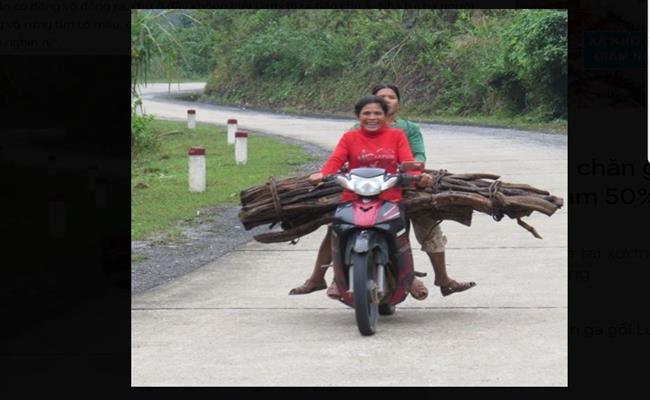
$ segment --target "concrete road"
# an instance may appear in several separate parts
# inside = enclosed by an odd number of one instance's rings
[[[430,272],[425,280],[431,292],[422,303],[410,298],[399,306],[395,315],[380,318],[376,335],[364,338],[357,331],[353,310],[326,297],[324,291],[302,296],[287,296],[288,289],[306,280],[325,230],[303,237],[297,245],[247,243],[227,255],[172,282],[132,297],[132,386],[372,386],[567,385],[567,205],[551,217],[536,213],[525,219],[545,238],[539,241],[507,217],[496,223],[489,216],[475,212],[471,228],[449,221],[441,225],[448,239],[447,256],[449,274],[457,280],[474,280],[479,285],[469,291],[443,298],[433,285],[433,273],[424,252],[413,251],[417,270]],[[487,172],[499,174],[504,182],[531,184],[567,199],[567,137],[501,129],[421,124],[430,169],[447,169],[453,173]],[[225,124],[228,118],[237,118],[242,128],[288,136],[333,148],[340,135],[354,121],[293,117],[195,104],[198,121]],[[167,85],[154,85],[143,90],[145,111],[164,118],[185,119],[186,105],[153,98],[154,92],[167,89]],[[180,90],[193,89],[188,84]]]

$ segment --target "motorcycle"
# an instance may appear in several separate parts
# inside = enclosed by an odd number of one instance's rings
[[[332,233],[332,261],[335,280],[341,294],[340,301],[349,306],[354,308],[357,325],[361,334],[366,336],[375,334],[378,315],[392,315],[395,311],[395,306],[405,300],[414,277],[427,275],[415,272],[409,238],[410,224],[403,207],[400,203],[382,200],[378,198],[381,193],[395,186],[409,186],[420,178],[403,172],[423,169],[423,163],[412,162],[401,164],[397,174],[390,174],[380,168],[357,168],[345,173],[329,175],[323,180],[335,182],[344,188],[354,192],[360,197],[356,200],[340,204],[335,211]]]

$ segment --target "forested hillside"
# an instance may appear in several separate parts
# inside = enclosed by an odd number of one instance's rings
[[[177,18],[178,36],[184,45],[174,61],[184,76],[208,76],[206,95],[220,103],[284,109],[292,111],[350,113],[353,103],[377,82],[396,83],[403,91],[402,114],[429,120],[437,116],[472,116],[516,118],[534,122],[565,121],[567,117],[567,13],[563,10],[190,10],[191,18]]]

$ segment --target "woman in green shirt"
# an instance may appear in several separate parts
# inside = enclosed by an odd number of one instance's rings
[[[440,287],[441,294],[444,296],[469,289],[477,284],[473,282],[457,282],[449,277],[446,270],[445,251],[446,238],[439,227],[441,221],[437,221],[422,217],[412,217],[411,219],[416,237],[421,246],[421,250],[426,252],[433,266],[435,277],[434,284]],[[382,97],[387,102],[389,109],[386,119],[386,126],[402,129],[406,134],[416,161],[426,162],[426,157],[422,135],[418,126],[414,123],[397,117],[397,113],[399,109],[400,97],[399,89],[395,85],[387,84],[379,84],[372,89],[372,94]],[[329,227],[327,233],[320,246],[316,262],[309,279],[302,285],[290,290],[289,295],[304,294],[323,289],[327,287],[324,277],[327,269],[321,267],[331,263],[331,231]],[[428,291],[425,285],[419,279],[415,278],[410,289],[411,295],[418,300],[424,300],[428,295]],[[327,296],[337,300],[340,296],[334,280],[327,291]]]

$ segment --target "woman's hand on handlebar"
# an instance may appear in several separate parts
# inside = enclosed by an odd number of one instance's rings
[[[425,188],[431,186],[433,182],[433,178],[430,174],[424,173],[422,173],[416,185],[420,188]]]
[[[322,173],[318,172],[318,173],[311,174],[308,179],[311,184],[314,185],[318,184],[319,183],[323,180],[324,177]]]

